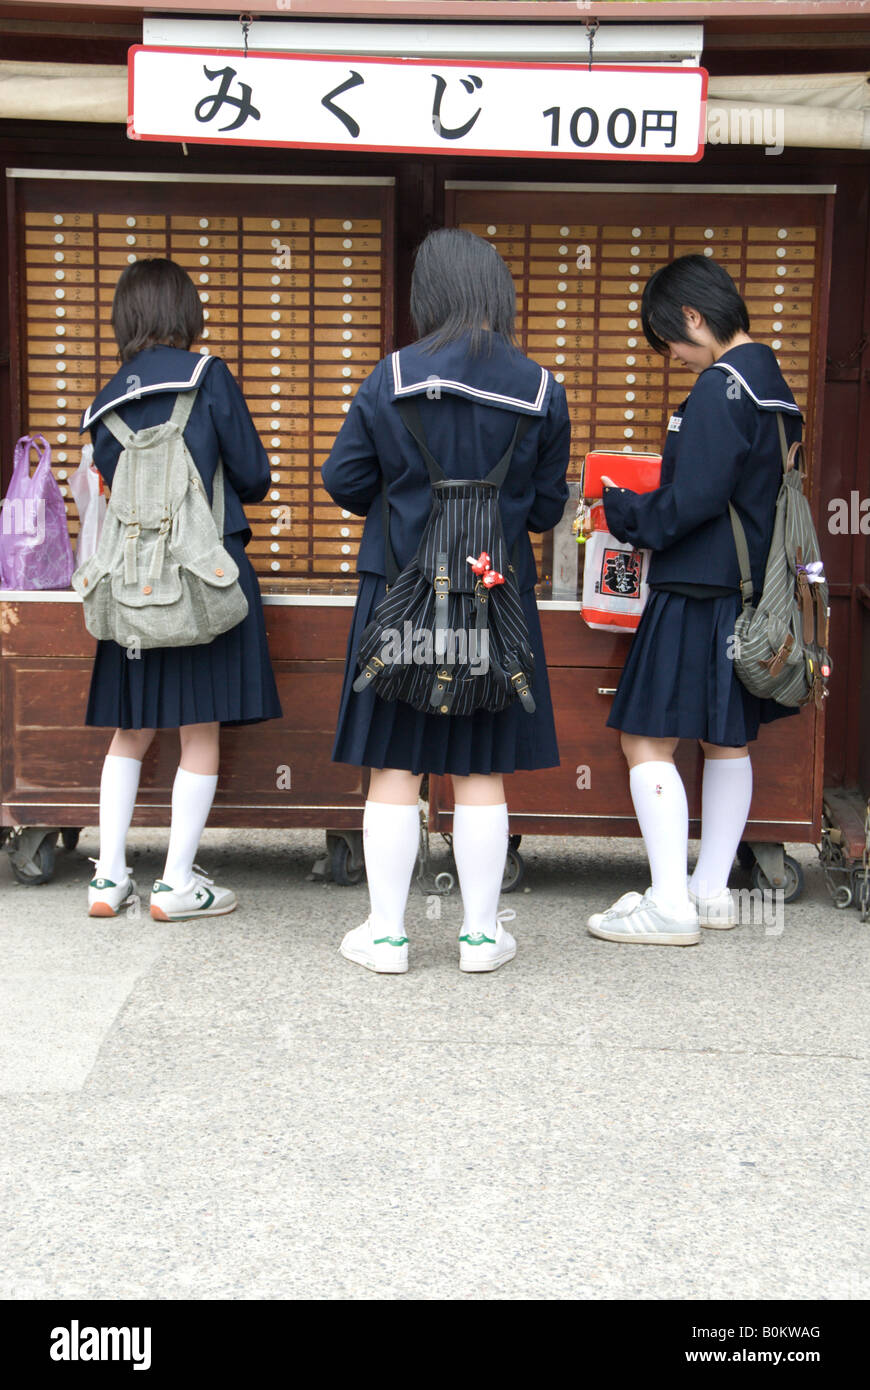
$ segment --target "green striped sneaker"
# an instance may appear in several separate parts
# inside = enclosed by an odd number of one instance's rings
[[[231,890],[218,886],[195,866],[191,881],[184,889],[176,890],[168,883],[158,880],[153,885],[150,901],[150,913],[152,918],[159,921],[177,921],[226,914],[234,910],[237,905],[236,896]]]
[[[408,939],[403,931],[397,935],[384,933],[375,938],[370,916],[364,923],[345,934],[338,950],[347,959],[378,973],[406,973],[408,969]]]
[[[460,948],[460,970],[467,973],[492,972],[515,957],[517,943],[513,936],[503,928],[502,922],[515,919],[516,913],[510,909],[503,909],[496,914],[496,921],[491,933],[487,932],[469,933],[464,925],[459,938]]]
[[[88,912],[90,917],[112,917],[117,916],[122,906],[132,898],[137,890],[129,866],[125,870],[127,877],[121,882],[114,881],[99,873],[97,860],[95,864],[95,876],[88,884]]]

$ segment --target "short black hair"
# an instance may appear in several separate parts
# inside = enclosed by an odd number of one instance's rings
[[[190,277],[182,267],[169,258],[148,258],[131,262],[120,275],[114,294],[111,319],[121,361],[126,362],[146,347],[161,343],[187,350],[203,330],[203,312],[198,293]]]
[[[645,285],[641,308],[643,330],[648,341],[655,351],[664,355],[668,354],[667,342],[691,342],[682,306],[694,308],[702,315],[715,340],[721,344],[727,343],[740,331],[748,332],[750,324],[747,308],[732,278],[724,268],[713,259],[699,254],[690,254],[678,258],[654,272]]]
[[[492,340],[484,337],[484,326],[515,346],[516,295],[511,274],[506,263],[490,242],[464,229],[443,227],[429,233],[417,249],[411,285],[410,310],[415,330],[431,351],[471,333],[470,351],[477,356],[484,346],[491,352]]]

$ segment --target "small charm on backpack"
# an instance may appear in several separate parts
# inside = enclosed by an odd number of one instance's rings
[[[473,572],[478,575],[484,575],[490,568],[490,557],[487,552],[482,551],[479,557],[475,560],[473,556],[466,556],[467,560]]]
[[[503,584],[505,580],[504,576],[497,571],[490,569],[482,575],[482,582],[485,587],[490,588],[497,584]]]
[[[825,582],[825,578],[823,562],[819,560],[817,561],[812,561],[807,564],[797,563],[796,568],[799,575],[804,575],[808,584]]]
[[[481,581],[486,588],[491,588],[495,585],[505,583],[504,575],[492,569],[490,558],[487,552],[483,551],[476,561],[472,555],[466,557],[468,563],[475,574],[481,577]]]

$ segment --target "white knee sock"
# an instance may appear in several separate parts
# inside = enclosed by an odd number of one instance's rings
[[[702,788],[702,831],[700,855],[689,885],[692,892],[701,897],[714,897],[726,888],[734,857],[746,823],[752,795],[752,761],[748,755],[740,758],[705,758]]]
[[[105,758],[102,770],[100,788],[100,853],[95,870],[95,877],[103,877],[118,885],[126,879],[126,861],[125,844],[135,805],[141,770],[141,760],[108,754]]]
[[[217,774],[197,774],[178,767],[173,785],[171,822],[168,852],[162,879],[177,891],[183,890],[191,881],[195,856],[212,804],[218,780]]]
[[[463,931],[491,934],[494,928],[508,845],[509,831],[507,803],[492,805],[455,805],[453,822],[453,851],[458,873],[464,911]]]
[[[373,937],[391,936],[400,937],[404,934],[404,916],[412,874],[419,850],[420,834],[420,815],[418,806],[375,802],[366,800],[363,821],[363,847],[370,901],[370,914]]]
[[[649,761],[637,765],[630,770],[630,790],[650,864],[653,896],[662,907],[679,917],[687,915],[690,911],[687,889],[688,806],[683,782],[674,764],[661,761]]]

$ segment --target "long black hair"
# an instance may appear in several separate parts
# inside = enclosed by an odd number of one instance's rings
[[[470,333],[470,353],[478,356],[484,347],[491,352],[492,340],[486,335],[485,328],[515,346],[514,321],[517,308],[514,285],[508,265],[490,243],[467,230],[456,228],[442,228],[429,233],[417,249],[411,285],[410,311],[416,332],[431,351]]]
[[[187,350],[203,330],[202,305],[192,280],[183,268],[169,258],[147,258],[129,263],[119,278],[114,294],[111,319],[121,361],[126,362],[146,347],[161,343]]]
[[[748,332],[750,324],[747,308],[728,272],[713,259],[699,254],[690,254],[678,258],[653,273],[644,287],[641,309],[643,330],[648,341],[655,351],[668,356],[667,342],[692,342],[683,312],[683,306],[694,308],[703,316],[710,331],[719,344],[727,343],[740,331]]]

